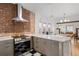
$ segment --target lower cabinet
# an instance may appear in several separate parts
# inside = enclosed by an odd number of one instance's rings
[[[59,42],[57,41],[51,40],[50,45],[51,43],[50,47],[51,45],[50,52],[50,56],[59,56]]]
[[[33,43],[32,41],[33,45],[33,48],[36,50],[38,50],[38,44],[37,37],[33,37]]]
[[[51,56],[51,47],[52,49],[50,42],[52,41],[45,39],[46,44],[45,45],[45,53],[47,56]],[[43,40],[44,40],[44,39],[43,38]]]
[[[34,40],[34,49],[39,52],[45,55],[50,56],[70,56],[71,54],[71,50],[70,45],[71,47],[70,42],[71,41],[61,42],[53,40],[45,39],[37,37],[34,37],[33,42]]]
[[[14,50],[13,45],[13,40],[11,38],[10,40],[0,41],[0,56],[13,56],[14,52],[13,54],[13,48]]]
[[[45,44],[46,44],[45,40],[41,39],[43,38],[38,38],[37,42],[38,40],[38,51],[42,53],[43,54],[45,54]]]
[[[34,37],[34,49],[41,53],[45,55],[50,55],[50,54],[51,50],[50,52],[51,48],[50,43],[52,41],[49,40],[36,37]]]
[[[35,37],[33,39],[34,45],[34,49],[38,51],[43,53],[44,51],[43,52],[44,48],[43,44],[42,41],[43,43],[42,39]]]
[[[58,56],[59,54],[59,42],[57,41],[50,40],[41,38],[35,37],[34,37],[33,41],[34,39],[34,49],[40,52],[45,55],[50,56]]]

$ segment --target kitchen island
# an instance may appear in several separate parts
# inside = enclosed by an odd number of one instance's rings
[[[47,56],[70,56],[71,54],[71,38],[69,37],[67,37],[59,35],[33,35],[33,43],[32,44],[34,49],[39,52]]]

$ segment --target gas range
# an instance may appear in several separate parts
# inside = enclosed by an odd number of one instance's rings
[[[14,53],[15,57],[17,55],[23,54],[23,53],[28,51],[29,49],[30,51],[31,46],[30,48],[30,43],[31,37],[27,36],[15,36],[13,37],[14,39]]]

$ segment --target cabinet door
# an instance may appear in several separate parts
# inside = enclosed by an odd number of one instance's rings
[[[45,40],[44,39],[35,37],[34,40],[34,49],[43,54],[45,54]]]
[[[50,55],[51,56],[58,56],[59,54],[59,42],[57,41],[51,41],[51,47],[50,52],[51,50]]]
[[[5,51],[3,51],[3,55],[6,56],[13,56],[13,47],[10,45],[4,45],[3,47]]]
[[[41,52],[41,48],[42,44],[41,43],[41,39],[40,38],[36,38],[36,50],[39,52]]]
[[[34,45],[33,47],[36,51],[36,37],[33,37],[33,45]]]
[[[51,49],[50,51],[51,47],[50,43],[51,41],[50,40],[46,40],[46,48],[45,46],[46,50],[45,48],[46,52],[46,55],[48,56],[52,55],[49,53],[51,53]]]
[[[43,54],[48,55],[49,53],[49,49],[50,45],[49,40],[45,39],[42,39],[42,50]]]
[[[7,56],[12,56],[14,54],[13,51],[14,47],[13,49],[13,40],[9,40],[5,42],[5,50],[6,48],[5,52]]]
[[[45,44],[44,46],[44,40],[42,38],[38,38],[38,44],[37,42],[38,47],[38,51],[43,54],[44,54],[44,48]]]
[[[51,43],[51,41],[47,39],[39,38],[35,38],[34,41],[34,46],[35,50],[36,50],[41,53],[47,55],[51,55],[51,50],[50,52],[51,46],[50,41]]]
[[[0,56],[5,56],[5,46],[4,48],[5,44],[4,46],[3,41],[1,41],[0,44]]]
[[[12,40],[8,41],[10,40],[5,41],[7,40],[3,41],[1,41],[0,44],[0,56],[8,56],[13,55],[13,41]]]
[[[33,48],[36,50],[38,50],[38,38],[36,37],[33,38],[34,46]]]
[[[40,52],[43,54],[48,55],[50,55],[51,50],[50,52],[50,50],[51,46],[50,48],[51,44],[50,46],[50,40],[41,38],[39,40],[39,46],[38,44],[39,48],[38,46]]]

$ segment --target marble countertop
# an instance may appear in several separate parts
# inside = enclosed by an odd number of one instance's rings
[[[38,37],[46,39],[53,40],[61,42],[69,41],[70,39],[70,37],[67,37],[59,35],[40,35],[35,37]]]
[[[10,36],[0,36],[0,41],[9,40],[14,39]]]
[[[33,36],[42,38],[46,39],[53,40],[61,42],[63,42],[71,40],[71,38],[64,35],[65,36],[61,35],[46,35],[34,34],[24,34],[28,36]]]
[[[25,34],[23,34],[30,37],[33,36],[42,38],[46,39],[53,40],[61,42],[65,42],[66,41],[71,40],[71,38],[64,35],[65,36],[61,35],[43,35],[37,34],[33,34],[29,33],[31,34],[27,33]],[[9,35],[8,36],[4,35],[6,36],[1,36],[0,34],[0,41],[6,40],[13,39],[13,37]]]

